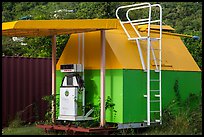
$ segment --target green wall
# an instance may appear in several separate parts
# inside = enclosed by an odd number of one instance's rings
[[[111,98],[115,105],[114,108],[117,112],[116,113],[116,117],[114,117],[114,114],[113,109],[108,109],[106,111],[106,118],[107,122],[120,122],[120,124],[123,120],[123,95],[123,70],[106,70],[106,79],[105,77],[106,82],[106,86],[105,91],[106,89],[106,93],[105,95],[107,100],[108,95]],[[91,104],[97,105],[99,104],[100,98],[100,70],[85,70],[85,96],[86,94],[85,100],[86,104],[93,103]],[[59,94],[60,92],[60,87],[62,80],[64,76],[64,73],[61,73],[60,70],[57,70],[56,73],[56,94]],[[56,106],[56,115],[58,118],[59,114],[59,108],[60,107]]]
[[[131,122],[142,122],[142,121],[147,119],[146,116],[147,110],[146,112],[147,107],[146,98],[142,96],[147,93],[146,92],[146,73],[141,70],[124,70],[124,98],[123,102],[124,112],[123,117],[124,117],[123,121],[124,123]],[[181,97],[182,102],[183,101],[188,97],[190,93],[200,94],[201,92],[201,72],[195,72],[173,71],[162,71],[162,107],[165,108],[174,98],[175,100],[175,92],[174,88],[176,80],[178,80],[178,90]],[[150,109],[159,110],[159,105],[153,102]],[[155,85],[152,85],[152,89],[158,89],[158,87],[155,82]],[[150,73],[153,74],[151,78],[156,77],[154,73]],[[155,99],[157,98],[152,98]]]
[[[106,121],[109,122],[119,123],[138,122],[143,122],[143,120],[146,120],[146,107],[147,109],[146,99],[143,94],[146,94],[146,73],[141,70],[129,70],[126,69],[122,70],[106,70],[106,99],[109,95],[115,105],[114,109],[116,110],[116,117],[114,117],[113,110],[106,110]],[[190,93],[194,93],[199,94],[201,91],[201,72],[195,72],[173,71],[162,71],[162,107],[165,108],[168,104],[170,102],[175,98],[175,92],[174,88],[176,80],[178,80],[178,90],[181,96],[181,99],[184,100],[187,98]],[[94,103],[96,106],[99,102],[100,92],[100,70],[86,70],[85,73],[86,102],[87,103]],[[57,71],[57,94],[59,94],[59,88],[64,74],[59,71]],[[158,88],[158,84],[154,84],[150,86],[155,89]],[[158,105],[154,105],[150,107],[153,109],[158,109]],[[157,76],[153,73],[152,77],[156,78],[154,77]],[[57,115],[59,111],[57,108]]]

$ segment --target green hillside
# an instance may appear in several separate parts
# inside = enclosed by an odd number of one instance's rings
[[[134,4],[136,2],[2,2],[2,22],[15,21],[21,19],[31,19],[35,20],[54,19],[82,19],[105,18],[115,18],[115,12],[116,8],[122,5]],[[163,8],[163,23],[171,26],[176,29],[177,33],[200,36],[200,40],[196,40],[189,38],[182,38],[185,44],[196,61],[200,68],[202,68],[202,2],[159,2]],[[26,42],[28,46],[21,45],[20,42],[13,42],[11,38],[7,37],[3,37],[2,42],[2,55],[15,56],[38,57],[51,57],[51,48],[47,48],[51,46],[51,42],[49,38],[45,37],[28,38],[24,38],[24,42]],[[59,57],[66,43],[69,38],[69,35],[62,35],[57,37],[57,57]],[[157,3],[156,1],[151,3]],[[139,13],[140,15],[144,13]]]

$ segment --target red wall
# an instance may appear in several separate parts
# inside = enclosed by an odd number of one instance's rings
[[[47,103],[40,98],[51,94],[51,58],[36,58],[14,57],[2,57],[2,126],[7,126],[9,121],[13,120],[18,112],[22,112],[20,116],[21,116],[22,120],[29,122],[32,122],[36,120],[43,120],[45,114],[47,109]]]

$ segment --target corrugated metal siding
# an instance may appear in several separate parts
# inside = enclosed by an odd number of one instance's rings
[[[14,57],[2,57],[2,126],[6,126],[9,121],[13,120],[18,112],[22,112],[21,117],[23,121],[32,122],[36,120],[43,120],[45,113],[47,109],[47,103],[40,98],[51,94],[51,58],[36,58]],[[39,116],[38,118],[35,116]]]

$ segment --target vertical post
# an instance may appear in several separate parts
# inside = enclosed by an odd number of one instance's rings
[[[148,39],[147,43],[148,41],[147,48],[147,125],[150,125],[150,38],[148,35]]]
[[[80,54],[81,56],[81,47],[80,49],[81,45],[81,37],[80,39],[81,35],[82,34],[78,33],[78,64],[80,64],[81,60]]]
[[[147,44],[147,125],[150,125],[150,117],[151,119],[150,112],[150,45],[151,47],[150,43],[151,45],[150,41],[151,43],[150,38],[150,30],[151,14],[151,5],[149,8],[149,14],[148,29],[148,34],[147,39],[148,37],[147,41],[148,39]]]
[[[159,54],[160,61],[159,68],[160,71],[159,76],[159,80],[160,82],[159,84],[160,88],[159,86],[160,92],[160,124],[162,124],[162,99],[161,101],[162,97],[162,73],[161,75],[162,71],[161,69],[162,54],[162,8],[159,4],[160,12],[160,32],[159,47],[160,45],[159,49],[160,47]]]
[[[84,33],[82,33],[82,58],[83,72],[82,77],[83,81],[85,81],[84,74],[85,73],[84,70],[85,66],[84,59],[85,55],[84,50],[85,47],[83,46],[85,46],[84,41]],[[83,105],[83,116],[85,116],[85,88],[82,93],[83,93],[82,97],[83,95],[83,100],[82,103],[83,101],[82,107]]]
[[[52,94],[55,98],[56,94],[56,35],[53,35],[52,38]],[[55,104],[56,100],[54,99],[52,102],[52,122],[54,123],[56,119],[56,114],[55,116],[56,112],[56,108]]]
[[[101,80],[100,82],[101,88],[100,86],[101,90],[100,88],[101,107],[101,110],[100,115],[101,113],[100,120],[100,126],[103,127],[105,126],[105,30],[101,30],[101,67],[100,76]]]

